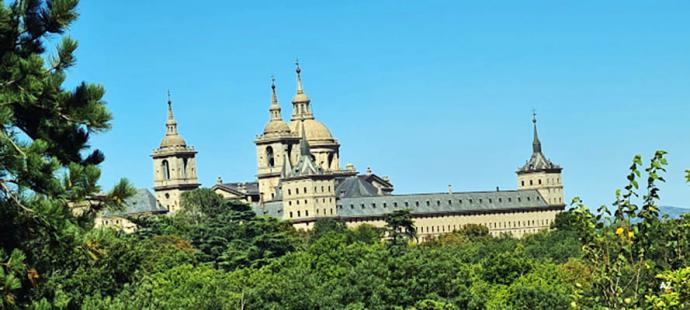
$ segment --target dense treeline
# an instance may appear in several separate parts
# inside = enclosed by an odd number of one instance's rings
[[[104,155],[98,151],[87,152],[90,135],[110,128],[110,116],[102,99],[104,88],[84,82],[71,91],[62,88],[66,70],[74,64],[75,41],[65,36],[53,56],[46,57],[44,43],[47,36],[59,36],[76,17],[76,0],[0,2],[0,130],[0,308],[173,309],[487,309],[643,308],[666,309],[690,308],[690,216],[679,219],[660,218],[658,209],[659,187],[667,164],[662,151],[656,152],[643,171],[641,157],[635,156],[624,188],[616,192],[614,204],[592,212],[576,198],[569,210],[558,216],[551,230],[518,239],[508,236],[492,237],[485,226],[470,225],[422,244],[416,242],[416,231],[408,211],[396,212],[387,217],[387,227],[381,229],[365,225],[347,230],[342,222],[320,220],[310,232],[295,231],[289,223],[255,215],[247,205],[222,199],[206,188],[183,194],[183,212],[169,216],[132,218],[141,227],[135,234],[124,234],[112,229],[93,229],[93,217],[103,208],[118,209],[133,189],[124,181],[105,193],[97,184]]]

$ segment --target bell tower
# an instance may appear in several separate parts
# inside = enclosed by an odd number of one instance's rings
[[[271,87],[272,93],[269,111],[269,121],[266,125],[262,135],[259,135],[255,141],[257,154],[257,176],[259,187],[260,201],[270,201],[275,199],[277,195],[276,188],[279,184],[283,167],[291,165],[290,160],[296,156],[293,151],[297,152],[296,146],[299,142],[299,137],[293,135],[288,124],[283,121],[281,113],[281,109],[277,98],[275,80],[276,79],[272,79]]]
[[[152,156],[154,168],[154,190],[157,202],[161,206],[167,209],[171,214],[180,210],[180,197],[183,192],[195,189],[201,185],[198,182],[195,156],[197,152],[193,147],[187,145],[184,139],[179,135],[173,113],[170,95],[168,91],[168,115],[166,123],[166,133],[159,147],[153,151]]]
[[[533,145],[532,143],[533,151],[531,156],[524,166],[517,171],[518,183],[518,190],[525,190],[534,189],[538,190],[548,205],[553,205],[560,206],[564,205],[564,200],[563,185],[561,176],[562,168],[549,160],[545,156],[542,152],[542,146],[538,136],[537,126],[536,113],[533,113]]]

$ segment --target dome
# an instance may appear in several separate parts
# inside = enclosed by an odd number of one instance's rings
[[[307,95],[302,92],[300,92],[295,95],[292,100],[293,103],[301,103],[310,102],[310,100]]]
[[[163,139],[160,145],[160,148],[172,147],[179,146],[186,146],[186,142],[185,141],[181,136],[177,135],[166,135]]]
[[[264,134],[269,134],[288,133],[288,135],[291,131],[289,126],[284,121],[280,120],[270,120],[266,125],[264,129]]]
[[[306,137],[307,137],[308,141],[335,141],[329,129],[325,125],[318,121],[313,119],[306,119],[304,120],[295,120],[290,123],[290,127],[293,133],[300,133],[300,129],[301,123],[303,123]]]

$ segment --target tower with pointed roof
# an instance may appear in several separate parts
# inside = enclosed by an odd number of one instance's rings
[[[177,127],[177,123],[173,114],[171,98],[168,92],[168,114],[166,124],[166,133],[159,147],[153,151],[152,155],[154,167],[154,190],[157,203],[172,213],[179,211],[180,207],[180,197],[183,192],[195,189],[200,186],[197,176],[196,161],[195,156],[197,152],[193,147],[189,146],[179,133]]]
[[[271,101],[269,111],[269,120],[264,129],[263,133],[255,139],[258,171],[257,176],[259,185],[260,201],[272,201],[277,197],[276,188],[279,184],[282,170],[286,164],[290,166],[290,160],[296,161],[297,152],[293,152],[299,142],[299,136],[294,135],[287,123],[283,121],[280,107],[276,92],[275,78],[271,80]]]
[[[302,134],[300,138],[299,147],[299,158],[294,166],[289,165],[285,165],[281,173],[281,178],[279,188],[280,199],[282,200],[283,214],[283,219],[296,220],[315,219],[321,217],[329,217],[336,216],[336,179],[334,174],[328,173],[314,161],[314,156],[311,152],[309,143],[303,129],[304,124],[300,124]]]
[[[542,196],[548,205],[557,206],[564,205],[564,200],[563,185],[561,176],[562,168],[558,165],[550,161],[542,152],[542,145],[538,135],[536,113],[533,113],[533,133],[532,154],[529,160],[517,171],[518,183],[518,190],[529,190],[536,189]]]
[[[326,171],[333,172],[341,171],[339,163],[340,158],[339,149],[340,145],[333,136],[328,128],[321,122],[315,119],[311,106],[311,100],[304,91],[301,76],[302,70],[297,60],[296,65],[297,91],[292,101],[293,106],[292,117],[289,126],[292,132],[299,137],[303,130],[310,146],[310,150],[314,157],[314,162]]]

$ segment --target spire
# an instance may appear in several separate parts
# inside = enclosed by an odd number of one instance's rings
[[[533,118],[532,120],[534,129],[533,146],[533,153],[541,153],[542,149],[541,148],[541,143],[539,140],[538,136],[537,125],[536,113],[537,112],[533,111]]]
[[[301,69],[298,58],[295,63],[296,67],[297,85],[297,92],[292,101],[293,105],[293,109],[292,120],[314,119],[314,118],[310,108],[310,101],[309,97],[305,94],[303,89],[301,77]]]
[[[278,102],[276,91],[275,79],[272,75],[271,84],[272,94],[271,103],[270,110],[269,108],[271,120],[282,120],[281,113],[281,109]]]
[[[299,59],[296,59],[295,65],[296,64],[297,83],[297,94],[302,94],[304,93],[303,90],[301,78],[301,69],[299,63]]]
[[[168,99],[167,103],[168,105],[168,109],[166,125],[166,134],[162,141],[160,146],[161,148],[174,147],[180,147],[178,146],[186,147],[186,143],[183,138],[179,135],[177,127],[177,123],[174,117],[172,106],[172,102],[171,98],[170,91],[168,91]]]
[[[170,91],[169,89],[167,93],[168,99],[167,103],[168,105],[168,121],[174,121],[174,119],[172,107],[171,96]]]
[[[303,121],[299,124],[301,124],[301,129],[300,152],[300,156],[311,156],[310,148],[307,139],[304,127],[304,123]]]
[[[177,124],[174,118],[170,91],[168,89],[168,114],[166,124],[166,135],[177,135]]]

